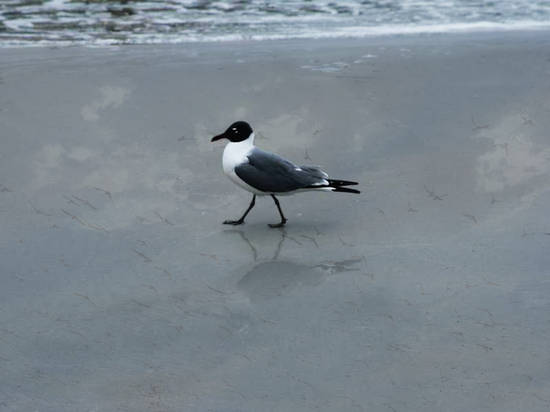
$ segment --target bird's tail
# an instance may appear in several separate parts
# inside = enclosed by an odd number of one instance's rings
[[[328,187],[331,188],[333,192],[337,192],[354,193],[359,194],[360,192],[359,190],[347,188],[342,186],[347,186],[356,185],[359,183],[358,182],[342,180],[327,179],[328,183],[329,183]]]
[[[358,182],[342,180],[326,179],[328,181],[329,185],[329,186],[336,187],[343,186],[358,185]]]

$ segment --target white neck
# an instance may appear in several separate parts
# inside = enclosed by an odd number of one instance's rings
[[[249,152],[253,149],[254,145],[254,132],[246,140],[239,142],[228,142],[224,150],[223,157],[223,168],[226,173],[231,173],[236,165],[244,161]]]
[[[240,143],[247,143],[248,141],[248,144],[253,146],[254,144],[255,135],[254,132],[252,132],[247,139],[241,142],[237,142]]]

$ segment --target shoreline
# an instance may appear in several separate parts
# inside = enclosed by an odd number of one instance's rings
[[[218,48],[244,46],[244,45],[262,47],[261,45],[315,43],[336,43],[340,42],[349,43],[389,43],[402,42],[407,43],[430,39],[434,40],[478,38],[482,40],[487,40],[499,37],[509,38],[526,37],[537,38],[544,34],[550,33],[550,24],[546,24],[539,27],[511,29],[496,29],[490,28],[471,31],[467,30],[447,31],[428,31],[400,33],[394,33],[360,36],[324,37],[320,38],[310,37],[303,37],[252,39],[168,42],[105,44],[65,44],[61,45],[55,44],[33,45],[33,43],[13,45],[0,45],[0,52],[4,50],[66,50],[78,49],[93,50],[101,50],[143,48],[184,48],[189,47],[193,48],[206,47]]]
[[[0,34],[0,48],[51,47],[87,47],[91,48],[158,45],[183,45],[221,43],[258,42],[305,40],[342,40],[347,41],[394,37],[461,34],[472,35],[478,35],[488,33],[546,32],[550,30],[550,22],[534,21],[519,21],[503,23],[497,23],[488,21],[465,23],[410,25],[394,24],[368,27],[364,26],[344,26],[338,29],[305,33],[286,34],[250,35],[244,36],[240,34],[226,35],[218,37],[214,36],[207,37],[201,36],[194,38],[182,38],[180,34],[170,36],[165,33],[156,38],[154,34],[140,41],[136,39],[125,41],[110,39],[92,41],[88,40],[36,40],[40,45],[35,46],[32,41],[28,42],[21,40],[11,40],[7,37],[3,39]],[[12,44],[2,44],[3,41]]]

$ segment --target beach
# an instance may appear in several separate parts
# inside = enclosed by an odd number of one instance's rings
[[[547,411],[550,406],[550,282],[550,214],[550,37],[547,30],[336,39],[59,48],[33,47],[0,49],[0,410],[5,411],[467,411]],[[236,120],[247,120],[256,131],[256,145],[300,164],[320,165],[334,178],[359,181],[362,194],[308,193],[279,199],[289,223],[282,230],[266,226],[279,220],[271,198],[259,198],[245,225],[230,227],[221,222],[239,217],[250,202],[250,194],[230,183],[220,167],[224,143],[209,140]]]

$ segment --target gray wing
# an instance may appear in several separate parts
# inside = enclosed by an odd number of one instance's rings
[[[255,148],[248,156],[249,162],[235,167],[235,172],[237,176],[249,185],[258,190],[269,193],[282,193],[326,184],[326,173],[322,172],[319,168],[312,166],[303,166],[299,167],[279,156]]]

